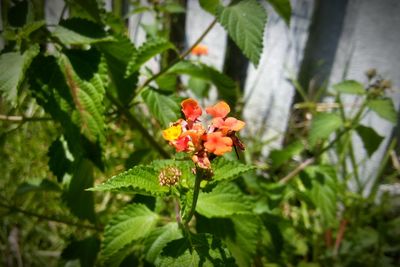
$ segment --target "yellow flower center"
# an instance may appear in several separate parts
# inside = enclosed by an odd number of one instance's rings
[[[162,131],[163,138],[169,141],[173,141],[178,139],[182,132],[182,128],[181,125],[175,125],[177,126],[172,126]]]

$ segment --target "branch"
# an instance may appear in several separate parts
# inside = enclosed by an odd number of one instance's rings
[[[170,65],[169,65],[160,71],[156,74],[148,78],[141,86],[137,88],[136,93],[136,95],[139,95],[143,89],[147,87],[151,82],[160,76],[165,73],[176,64],[181,61],[188,55],[189,55],[193,48],[201,42],[204,38],[210,31],[213,28],[217,21],[217,19],[214,19],[211,23],[206,29],[201,36],[197,39],[193,45],[188,48],[188,49],[178,56],[178,58],[170,63]]]
[[[11,212],[16,212],[20,213],[43,220],[56,222],[72,226],[84,228],[93,230],[98,231],[102,231],[102,227],[97,227],[93,225],[77,223],[72,221],[64,220],[57,218],[45,215],[39,214],[29,211],[21,209],[17,207],[8,205],[0,202],[0,206],[7,209]]]
[[[299,173],[308,166],[315,162],[315,158],[310,158],[306,160],[299,165],[292,171],[278,182],[281,184],[285,184],[287,183]]]
[[[45,121],[52,120],[52,118],[48,117],[30,117],[11,115],[12,116],[0,114],[0,120],[4,121],[15,122],[19,122],[36,121]]]

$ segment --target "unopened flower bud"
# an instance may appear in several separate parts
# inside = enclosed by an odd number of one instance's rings
[[[162,169],[159,174],[159,181],[160,185],[165,186],[172,186],[177,184],[182,174],[180,170],[177,168],[173,166],[169,166]]]
[[[367,69],[366,73],[365,73],[368,78],[371,79],[377,75],[377,73],[376,69],[372,68],[368,70]]]
[[[392,82],[389,80],[382,80],[381,82],[381,86],[383,89],[387,89],[392,87]]]

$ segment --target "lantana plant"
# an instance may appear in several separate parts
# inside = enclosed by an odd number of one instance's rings
[[[103,191],[132,192],[136,194],[147,195],[171,204],[171,198],[174,208],[169,210],[167,205],[163,210],[151,210],[147,207],[137,203],[130,204],[115,215],[117,219],[111,221],[105,230],[105,237],[102,247],[102,258],[105,263],[114,261],[120,250],[131,248],[128,243],[119,241],[125,240],[125,234],[136,236],[130,242],[144,238],[149,246],[146,253],[154,253],[147,260],[161,264],[181,266],[188,260],[198,259],[200,261],[206,260],[204,252],[211,253],[213,258],[206,261],[222,260],[226,263],[242,259],[237,254],[233,254],[225,248],[230,241],[226,240],[226,245],[222,241],[224,237],[214,236],[212,232],[202,232],[196,227],[197,223],[204,223],[204,218],[220,218],[238,220],[237,216],[251,216],[252,209],[247,196],[231,181],[246,172],[253,170],[253,166],[243,164],[239,162],[226,159],[223,155],[237,149],[244,150],[244,146],[238,137],[237,132],[244,128],[245,122],[233,117],[229,117],[230,107],[226,102],[221,101],[203,110],[195,99],[189,98],[181,101],[182,118],[170,123],[169,127],[162,131],[162,136],[174,149],[176,153],[176,159],[157,160],[146,166],[138,165],[127,171],[113,177],[104,183],[97,186],[91,190]],[[182,254],[171,256],[168,251],[176,250],[175,246],[179,246],[179,250],[186,251]],[[124,222],[138,226],[141,230],[134,227],[129,229],[130,233],[125,233]],[[164,240],[152,240],[153,236],[159,238],[165,235],[169,237]],[[217,240],[221,243],[217,246],[212,244]],[[168,219],[160,214],[169,214]],[[205,249],[200,251],[198,247]]]

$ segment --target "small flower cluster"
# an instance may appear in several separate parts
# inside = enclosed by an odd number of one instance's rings
[[[180,170],[177,168],[173,166],[168,166],[166,167],[160,171],[159,176],[159,181],[160,185],[165,186],[172,186],[177,184],[182,174]]]
[[[218,102],[216,105],[206,108],[206,113],[213,117],[211,122],[206,129],[199,119],[203,112],[197,101],[191,98],[185,100],[181,102],[182,111],[186,119],[180,119],[172,124],[162,132],[164,139],[168,141],[175,148],[177,152],[186,152],[192,154],[192,159],[198,167],[205,169],[210,169],[211,165],[210,160],[216,156],[220,156],[231,151],[233,146],[238,147],[244,151],[244,146],[235,134],[245,126],[244,122],[233,117],[227,117],[230,111],[229,105],[223,101]]]
[[[191,51],[191,54],[199,57],[204,55],[208,55],[208,48],[207,46],[202,44],[200,44],[196,45]]]

